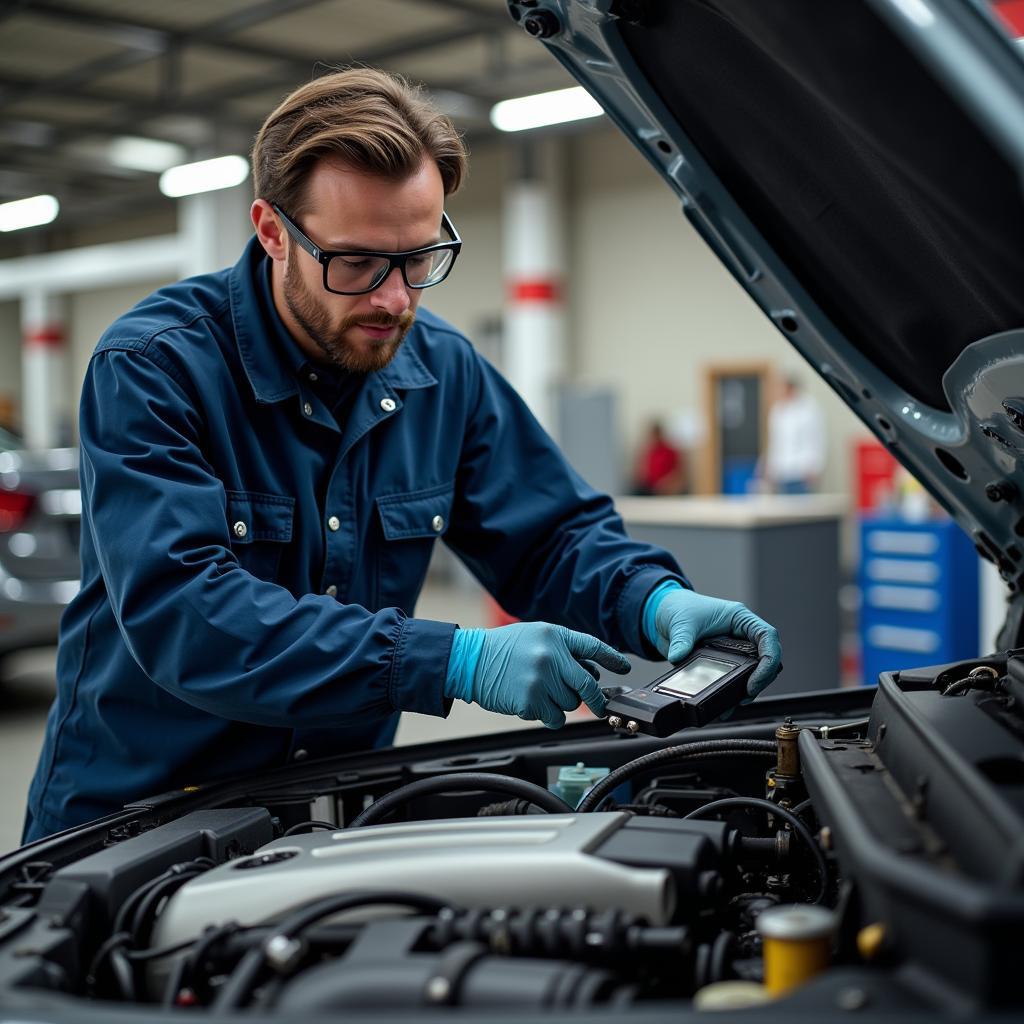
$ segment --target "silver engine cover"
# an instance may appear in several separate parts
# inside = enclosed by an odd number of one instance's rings
[[[224,864],[187,883],[173,895],[158,919],[153,936],[154,946],[171,945],[197,937],[205,927],[231,920],[247,925],[270,921],[311,900],[335,894],[396,890],[435,897],[465,908],[520,906],[584,907],[594,910],[619,909],[646,918],[653,926],[668,923],[675,907],[674,883],[668,870],[627,867],[591,854],[629,818],[624,813],[591,813],[583,815],[549,815],[456,819],[432,822],[391,824],[282,838],[266,845],[251,856]],[[345,915],[346,921],[384,915],[382,909],[375,914]],[[266,855],[279,855],[286,859],[264,862]]]

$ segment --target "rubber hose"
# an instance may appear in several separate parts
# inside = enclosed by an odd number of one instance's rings
[[[750,808],[763,810],[786,821],[812,854],[815,860],[819,876],[819,890],[812,902],[819,903],[824,899],[827,890],[828,874],[825,857],[810,831],[801,819],[793,812],[770,801],[759,798],[745,797],[731,797],[713,801],[685,815],[683,820],[699,820],[709,814],[731,809]]]
[[[377,823],[398,807],[417,797],[433,793],[472,790],[483,790],[503,792],[526,799],[549,813],[573,813],[573,809],[564,801],[547,790],[527,781],[493,773],[474,772],[470,773],[454,773],[415,781],[380,798],[362,811],[347,827],[354,828]]]
[[[332,896],[300,908],[285,918],[273,928],[274,935],[296,938],[308,927],[322,918],[367,905],[394,905],[408,907],[421,913],[434,914],[447,905],[442,901],[418,894],[386,891],[378,893],[351,893]],[[222,1013],[245,1005],[265,965],[266,943],[262,942],[246,953],[218,993],[211,1007],[213,1013]]]
[[[772,740],[740,739],[722,739],[701,741],[669,747],[643,756],[622,766],[603,778],[590,790],[577,807],[577,812],[587,812],[595,810],[605,798],[621,784],[648,769],[676,761],[734,755],[747,756],[777,755],[777,743]]]

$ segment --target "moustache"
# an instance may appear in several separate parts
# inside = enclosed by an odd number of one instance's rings
[[[359,315],[353,315],[346,318],[342,326],[342,331],[354,326],[361,324],[384,327],[405,327],[412,323],[414,315],[410,310],[396,317],[383,311],[375,311],[370,313]]]

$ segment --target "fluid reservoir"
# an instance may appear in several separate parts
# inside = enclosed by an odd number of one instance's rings
[[[787,905],[767,909],[757,918],[757,929],[763,940],[764,980],[767,990],[775,997],[801,985],[828,966],[831,958],[832,939],[835,929],[835,914],[823,907],[807,905]]]
[[[571,807],[575,808],[586,794],[596,783],[609,774],[610,769],[606,767],[588,767],[583,762],[579,762],[574,766],[564,766],[560,768],[556,782],[548,787],[551,792],[565,800]]]

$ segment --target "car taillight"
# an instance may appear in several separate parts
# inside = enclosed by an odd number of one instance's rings
[[[0,490],[0,533],[9,532],[18,528],[25,520],[33,504],[34,496],[16,491],[10,491]]]

